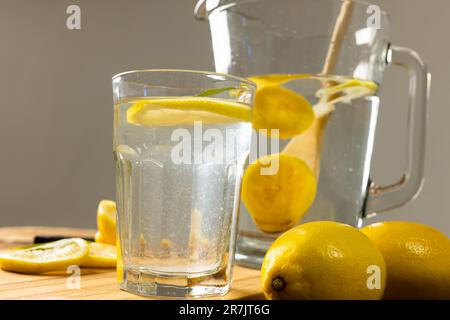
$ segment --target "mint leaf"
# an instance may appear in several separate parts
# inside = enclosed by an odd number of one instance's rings
[[[196,95],[198,97],[207,97],[219,94],[226,91],[234,90],[236,88],[232,87],[226,87],[222,88],[216,88],[207,90],[201,93]]]

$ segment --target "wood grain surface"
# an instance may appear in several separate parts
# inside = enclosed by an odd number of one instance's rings
[[[115,270],[106,269],[82,268],[81,273],[80,288],[71,289],[71,276],[63,272],[41,275],[24,275],[0,270],[0,299],[92,299],[96,300],[107,299],[150,299],[137,296],[120,290],[117,283]],[[63,228],[35,227],[13,227],[9,228],[0,228],[0,248],[4,248],[31,243],[36,235],[48,235],[83,237],[93,237],[95,230]],[[226,296],[214,298],[217,299],[263,299],[259,281],[259,271],[251,269],[235,266],[232,289]]]

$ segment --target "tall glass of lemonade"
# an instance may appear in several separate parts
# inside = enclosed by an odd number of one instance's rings
[[[148,70],[122,73],[113,77],[114,105],[114,157],[116,165],[116,184],[118,211],[118,236],[121,264],[121,288],[136,294],[154,296],[198,297],[225,294],[230,286],[235,245],[240,187],[243,166],[250,148],[251,128],[251,105],[255,89],[253,84],[247,80],[221,74],[174,70]]]

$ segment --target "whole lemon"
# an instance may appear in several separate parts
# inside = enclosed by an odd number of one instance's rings
[[[430,226],[411,222],[392,221],[372,224],[361,229],[363,233],[367,235],[383,254],[387,268],[387,277],[385,299],[450,299],[450,241],[447,236]]]
[[[261,271],[261,278],[263,291],[267,299],[381,299],[383,295],[386,276],[386,269],[384,260],[380,252],[365,235],[355,228],[344,224],[328,221],[318,221],[300,225],[286,232],[277,239],[268,250],[264,259]]]

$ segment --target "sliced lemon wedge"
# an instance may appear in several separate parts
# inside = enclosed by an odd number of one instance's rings
[[[7,250],[0,254],[0,265],[2,269],[15,272],[31,274],[36,274],[54,271],[66,270],[70,265],[81,265],[85,260],[89,252],[87,241],[79,238],[70,238],[31,247],[13,250]]]
[[[115,245],[116,239],[116,217],[117,211],[115,202],[110,200],[100,200],[97,211],[97,219],[98,231],[95,236],[95,241],[100,243],[104,243],[108,244]]]
[[[251,122],[251,108],[244,104],[219,99],[203,97],[182,97],[178,98],[164,98],[142,99],[135,102],[127,111],[127,121],[135,125],[156,126],[167,126],[183,124],[191,124],[195,121],[201,121],[205,123],[231,123],[240,121],[247,122]]]
[[[96,243],[92,242],[94,243],[89,243],[89,251],[88,255],[84,261],[81,266],[86,267],[111,268],[116,268],[117,254],[116,247],[112,245],[101,243]]]

